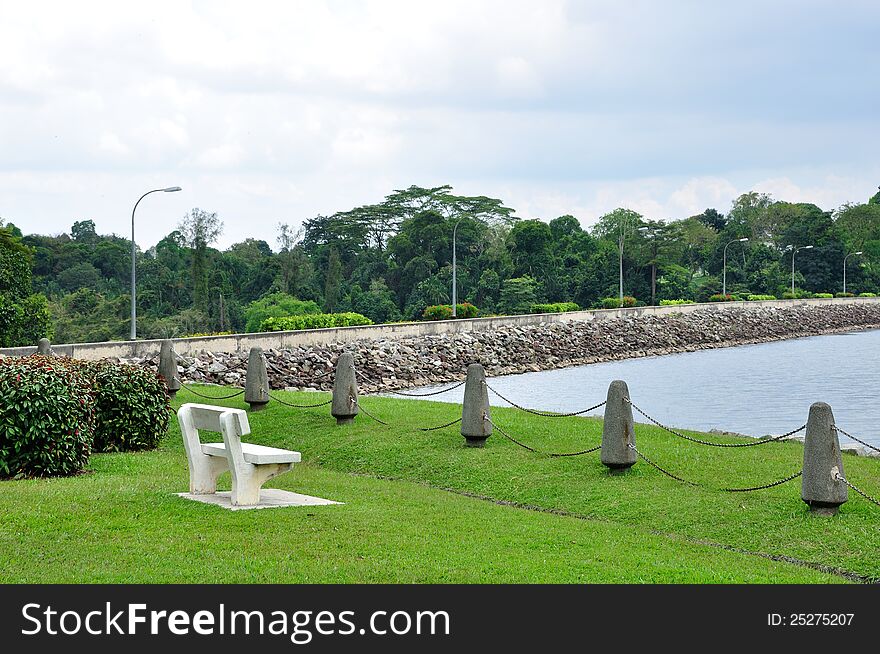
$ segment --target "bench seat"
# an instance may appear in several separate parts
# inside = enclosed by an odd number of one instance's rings
[[[254,465],[299,463],[302,457],[299,452],[242,442],[241,446],[243,457],[246,462]],[[201,448],[203,453],[210,456],[227,457],[225,443],[202,443]]]

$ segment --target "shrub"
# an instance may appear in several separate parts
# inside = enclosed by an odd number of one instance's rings
[[[343,313],[319,314],[311,314],[282,317],[270,317],[264,320],[259,327],[259,331],[282,331],[329,328],[365,325],[372,325],[372,321],[360,314],[351,312]]]
[[[772,295],[762,294],[751,294],[747,296],[747,301],[760,301],[777,300],[776,296]]]
[[[631,296],[624,296],[622,304],[619,298],[605,298],[600,301],[601,308],[607,309],[625,307],[633,307],[637,305],[637,299]]]
[[[197,332],[183,336],[182,338],[198,338],[203,337],[220,336],[231,335],[235,332],[229,331],[218,331],[214,332]]]
[[[725,294],[712,294],[708,299],[709,302],[725,302],[738,301],[740,300],[739,296],[731,294],[723,295]]]
[[[62,365],[56,365],[57,359],[40,356],[0,359],[0,477],[36,477],[74,474],[82,470],[88,459],[93,438],[95,400],[87,377],[76,370]]]
[[[427,307],[424,311],[422,317],[426,320],[446,320],[452,318],[452,309],[450,305],[433,305]]]
[[[122,452],[155,449],[166,432],[170,415],[170,403],[164,380],[157,374],[147,369],[135,366],[105,362],[86,364],[94,384],[96,403],[96,420],[94,434],[93,450],[97,452]]]
[[[690,300],[680,299],[665,299],[660,301],[660,306],[672,306],[690,304],[694,304],[694,302]]]
[[[829,293],[817,293],[812,297],[819,298],[834,298],[833,294]]]
[[[859,293],[859,297],[877,297],[877,294],[869,292]]]
[[[530,308],[530,313],[534,314],[547,313],[558,313],[581,310],[580,309],[579,305],[573,302],[559,302],[553,303],[533,304]]]
[[[843,292],[839,292],[835,294],[835,297],[853,297],[856,296],[852,293],[848,292],[844,293]]]
[[[453,318],[451,305],[433,305],[426,308],[421,317],[426,320],[444,320]],[[456,318],[475,318],[478,314],[478,308],[471,303],[465,302],[456,305]]]
[[[266,295],[250,303],[245,310],[245,332],[267,331],[261,326],[269,318],[285,318],[293,316],[321,314],[321,309],[313,300],[303,301],[287,294],[278,292]]]

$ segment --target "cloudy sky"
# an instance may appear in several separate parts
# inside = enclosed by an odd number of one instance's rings
[[[497,196],[523,216],[545,219],[572,212],[586,227],[604,212],[623,205],[660,219],[685,217],[710,206],[726,211],[737,194],[755,189],[786,200],[815,202],[828,210],[848,201],[865,201],[880,185],[880,3],[868,1],[658,2],[531,0],[414,2],[370,1],[186,2],[53,2],[0,0],[0,216],[28,232],[61,233],[76,220],[94,219],[100,232],[129,233],[131,205],[143,192],[157,186],[182,185],[181,193],[150,195],[138,209],[137,242],[148,247],[168,233],[193,206],[218,213],[225,223],[221,247],[250,236],[274,243],[276,222],[293,222],[378,201],[394,188],[450,183],[458,193]]]

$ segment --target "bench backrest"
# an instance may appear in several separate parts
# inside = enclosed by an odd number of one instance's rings
[[[232,408],[190,403],[182,406],[180,411],[187,410],[193,427],[198,430],[203,430],[222,433],[221,416],[228,413],[238,424],[238,435],[245,435],[250,433],[249,424],[246,411]]]

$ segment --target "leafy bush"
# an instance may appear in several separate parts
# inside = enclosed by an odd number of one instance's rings
[[[738,301],[740,300],[739,296],[731,294],[723,295],[725,294],[717,294],[711,295],[708,299],[709,302],[725,302]]]
[[[553,303],[533,304],[530,308],[530,313],[534,314],[547,313],[558,313],[581,310],[580,309],[579,305],[573,302],[559,302]]]
[[[231,335],[235,332],[229,331],[217,331],[215,332],[198,332],[190,334],[183,336],[183,338],[198,338],[203,337],[220,336]]]
[[[315,314],[281,317],[270,317],[263,321],[259,327],[259,331],[283,331],[328,328],[367,325],[374,324],[371,320],[360,314],[352,312],[345,313]]]
[[[877,294],[869,292],[859,293],[859,297],[877,297]]]
[[[747,296],[747,301],[762,301],[777,300],[776,296],[772,295],[762,294],[751,294]]]
[[[60,360],[41,356],[33,356],[25,358],[0,358],[0,477],[35,477],[76,474],[84,467],[89,457],[95,421],[95,399],[87,377],[75,369],[55,364]]]
[[[426,308],[421,317],[426,320],[444,320],[453,318],[451,305],[433,305]],[[465,302],[456,305],[456,318],[475,318],[478,314],[478,308],[471,303]]]
[[[679,305],[694,304],[694,302],[690,300],[680,299],[665,299],[660,301],[660,306],[674,306]]]
[[[446,320],[452,318],[452,309],[450,305],[433,305],[427,307],[424,311],[422,317],[426,320],[430,320],[434,321],[439,320]]]
[[[619,298],[605,298],[600,301],[601,308],[607,309],[624,307],[627,308],[636,306],[637,302],[636,298],[629,296],[624,296],[622,305]]]
[[[122,452],[155,449],[167,430],[170,413],[170,403],[164,380],[157,374],[147,369],[135,366],[105,362],[89,363],[84,368],[93,381],[96,403],[96,418],[94,434],[93,450],[97,452]]]
[[[264,331],[263,324],[269,318],[287,318],[293,316],[321,314],[321,308],[313,300],[303,301],[281,292],[266,295],[250,303],[245,311],[245,331],[249,333]]]
[[[835,297],[841,298],[842,297],[853,297],[856,295],[854,294],[849,292],[843,293],[844,292],[839,292],[835,294]]]
[[[813,295],[816,298],[834,298],[833,294],[829,293],[817,293]]]

